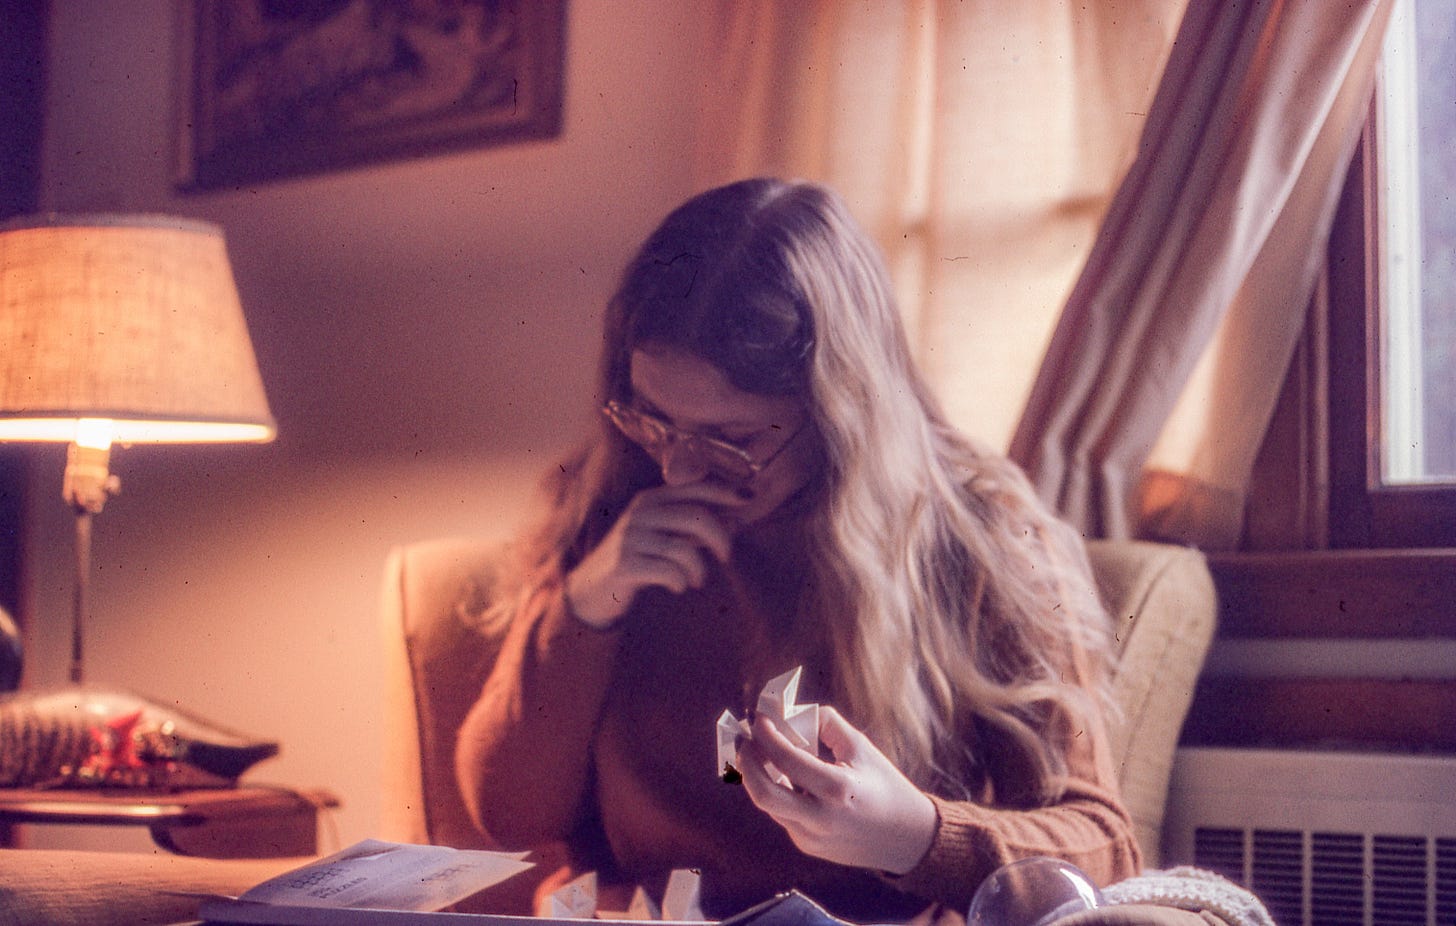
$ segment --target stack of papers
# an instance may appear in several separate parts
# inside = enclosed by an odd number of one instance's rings
[[[265,923],[283,926],[312,926],[341,923],[380,924],[429,922],[442,923],[439,917],[464,916],[435,912],[532,867],[523,853],[505,853],[365,840],[340,852],[261,883],[236,898],[211,898],[203,904],[199,915],[209,923]],[[498,917],[511,922],[527,918]]]
[[[531,867],[521,855],[365,840],[343,851],[260,884],[236,898],[211,897],[202,905],[199,915],[207,924],[271,924],[275,926],[502,926],[546,926],[589,922],[611,926],[701,926],[701,920],[658,919],[659,915],[688,914],[696,896],[696,882],[684,872],[663,902],[663,909],[646,911],[643,918],[606,919],[583,903],[561,915],[543,917],[435,912]],[[785,893],[717,924],[721,926],[846,926],[798,892]],[[594,894],[594,884],[584,881],[562,894],[561,903],[572,907],[572,898]]]

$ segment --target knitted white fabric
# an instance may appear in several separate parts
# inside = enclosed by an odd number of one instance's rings
[[[1152,870],[1109,886],[1102,891],[1105,904],[1150,904],[1171,906],[1186,910],[1211,912],[1234,926],[1275,926],[1274,920],[1256,896],[1244,888],[1213,872],[1189,866],[1180,866],[1165,870]]]

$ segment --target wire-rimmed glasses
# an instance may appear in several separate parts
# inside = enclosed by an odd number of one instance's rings
[[[672,446],[679,453],[686,453],[716,477],[734,486],[745,486],[776,459],[794,440],[804,428],[803,423],[767,458],[758,461],[742,447],[725,440],[699,434],[679,428],[647,412],[616,400],[610,400],[600,410],[626,438],[640,446],[661,464],[667,449]]]

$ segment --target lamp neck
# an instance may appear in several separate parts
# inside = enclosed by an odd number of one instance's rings
[[[96,447],[73,442],[69,445],[63,485],[63,497],[79,512],[84,511],[94,514],[100,513],[108,497],[119,493],[120,480],[109,472],[110,446]]]
[[[100,513],[108,497],[119,492],[120,480],[109,472],[110,445],[100,447],[83,445],[73,441],[69,446],[63,485],[63,495],[76,513],[75,563],[72,639],[71,682],[78,686],[84,682],[84,628],[88,616],[91,566],[91,522],[94,515]]]

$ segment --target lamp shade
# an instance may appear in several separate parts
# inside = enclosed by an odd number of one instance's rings
[[[87,428],[101,426],[116,443],[270,441],[275,432],[220,229],[210,223],[147,215],[32,216],[0,225],[0,440],[75,441]]]

